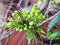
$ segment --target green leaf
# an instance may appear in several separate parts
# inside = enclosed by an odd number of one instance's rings
[[[38,18],[34,16],[35,17],[31,18],[34,22],[37,22],[38,20]]]
[[[47,34],[48,38],[52,40],[53,39],[57,38],[59,33],[58,30],[54,30],[53,33],[49,32]]]
[[[31,32],[27,31],[26,32],[27,37],[28,45],[33,37],[33,34]]]
[[[54,33],[50,35],[49,38],[50,39],[55,39],[57,37],[58,33]]]
[[[42,30],[44,29],[40,29],[40,28],[35,31],[43,34],[44,34],[46,33]]]
[[[56,32],[58,33],[57,37],[60,37],[60,32],[58,30],[54,30],[53,33],[57,33]]]
[[[6,23],[3,25],[7,28],[12,28],[13,26],[14,25],[10,22]]]
[[[58,15],[51,20],[48,26],[48,31],[50,31],[50,30],[60,19],[60,14]]]
[[[49,39],[49,37],[52,33],[51,32],[47,32],[47,36]]]

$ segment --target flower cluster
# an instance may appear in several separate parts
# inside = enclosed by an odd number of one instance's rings
[[[9,22],[7,23],[5,23],[5,27],[10,28],[15,28],[16,30],[17,31],[22,32],[20,31],[27,30],[35,30],[39,29],[39,25],[45,18],[45,17],[39,10],[38,6],[36,5],[35,5],[31,8],[33,9],[29,12],[25,10],[23,11],[19,11],[19,10],[14,12],[12,15],[12,18],[8,18],[9,20]]]

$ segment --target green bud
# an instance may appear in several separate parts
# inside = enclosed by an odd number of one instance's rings
[[[27,30],[27,27],[24,27],[24,30]]]
[[[4,26],[7,28],[12,28],[13,26],[13,25],[10,21],[9,23],[5,23]]]
[[[33,26],[29,26],[29,29],[33,28],[31,27]]]
[[[35,17],[36,16],[40,15],[40,13],[38,9],[35,13]]]
[[[15,19],[16,18],[21,15],[20,13],[22,12],[18,11],[14,11],[16,12],[12,13],[12,15]]]
[[[23,12],[23,17],[26,18],[28,16],[28,12],[26,11]]]
[[[45,19],[45,16],[41,14],[38,16],[38,19],[42,20],[41,21]]]
[[[23,23],[23,22],[20,17],[18,17],[15,19],[16,21],[17,22]]]
[[[37,5],[34,5],[32,8],[32,13],[34,14],[38,9]]]
[[[8,19],[11,23],[13,20],[12,18],[8,18]]]
[[[19,32],[22,32],[23,31],[22,27],[20,30],[19,28]]]
[[[32,26],[34,23],[33,21],[29,21],[31,22],[28,24]]]
[[[19,31],[19,28],[16,28],[16,31]]]

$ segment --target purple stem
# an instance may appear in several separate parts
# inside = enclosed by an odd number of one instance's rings
[[[40,8],[41,13],[42,12],[45,11],[49,4],[49,1],[51,0],[43,0],[43,4]]]

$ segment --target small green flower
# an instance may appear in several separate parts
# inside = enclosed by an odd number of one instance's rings
[[[28,16],[28,12],[26,11],[23,12],[23,17],[26,18]]]
[[[19,28],[19,32],[22,32],[23,31],[22,27],[20,30]]]
[[[19,28],[16,28],[16,31],[19,31]]]
[[[29,21],[31,22],[28,24],[32,26],[34,23],[33,21]]]
[[[27,30],[27,27],[24,27],[24,30]]]
[[[4,26],[7,28],[12,28],[13,26],[13,25],[10,21],[9,23],[5,23]]]
[[[34,14],[38,9],[37,5],[35,4],[32,8],[32,13]]]
[[[35,17],[36,16],[40,15],[40,13],[38,9],[35,13]]]

